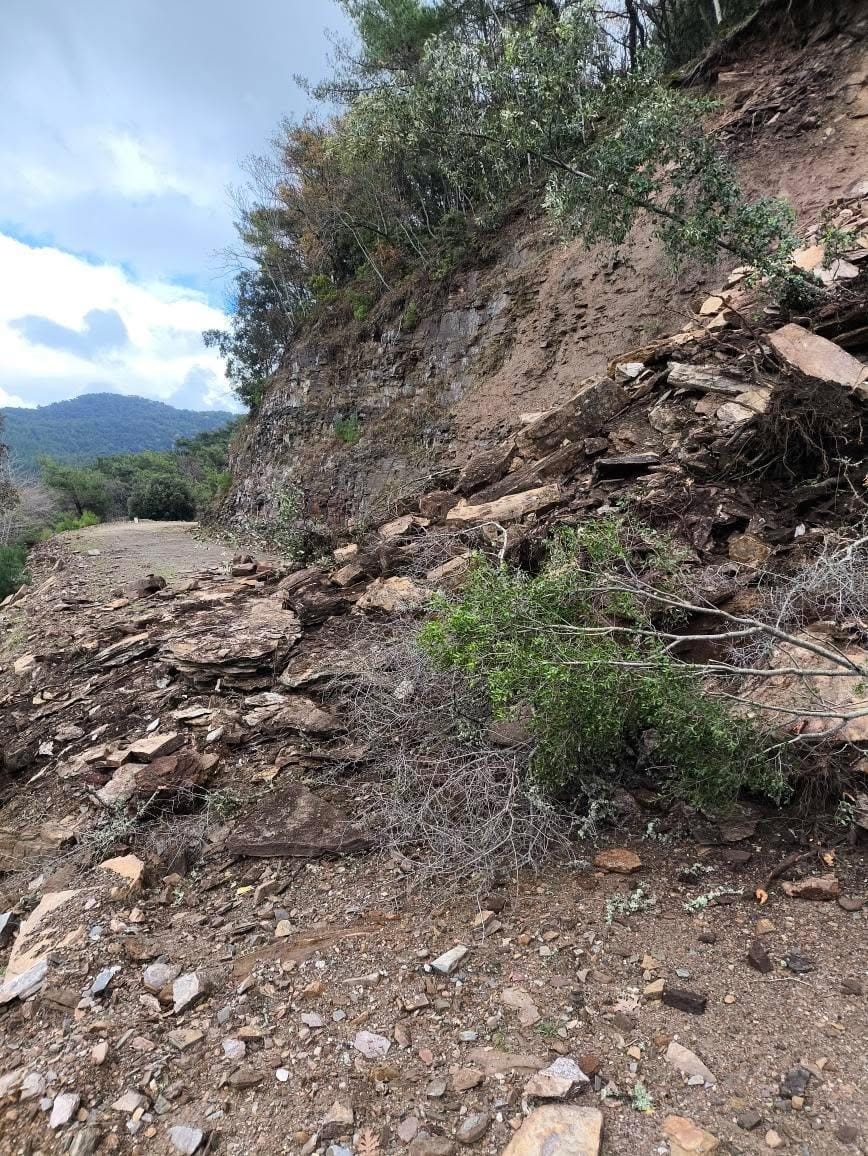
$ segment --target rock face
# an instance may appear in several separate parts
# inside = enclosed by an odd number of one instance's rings
[[[558,1105],[538,1108],[527,1118],[504,1151],[503,1156],[598,1156],[601,1144],[603,1120],[602,1114],[599,1109]]]

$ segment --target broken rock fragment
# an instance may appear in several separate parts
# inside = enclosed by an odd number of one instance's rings
[[[355,612],[379,613],[386,615],[411,614],[420,611],[430,599],[430,591],[406,577],[376,578],[356,603]]]
[[[433,969],[444,975],[450,975],[455,971],[467,955],[470,949],[467,946],[460,944],[454,947],[433,960],[431,965]]]
[[[56,1130],[70,1122],[80,1106],[81,1098],[79,1094],[70,1092],[57,1095],[54,1100],[49,1121],[49,1128]]]
[[[670,1156],[701,1156],[716,1151],[720,1145],[719,1140],[712,1134],[702,1129],[688,1118],[670,1114],[664,1119],[663,1129],[670,1145]]]
[[[204,1130],[186,1125],[173,1125],[169,1131],[169,1141],[174,1151],[180,1153],[184,1156],[193,1156],[202,1147],[205,1137]]]
[[[301,625],[297,616],[273,598],[251,598],[240,607],[225,607],[218,611],[210,610],[192,621],[182,637],[170,640],[164,647],[160,657],[183,678],[197,688],[210,691],[218,682],[227,689],[250,690],[266,688],[272,684],[275,670],[283,666],[290,651],[301,635]]]
[[[613,848],[598,852],[594,859],[594,866],[598,868],[609,872],[626,875],[634,873],[641,869],[642,863],[638,855],[633,851],[623,848]]]
[[[369,848],[372,842],[336,808],[301,784],[290,783],[267,797],[239,820],[226,842],[228,853],[258,857],[282,856],[304,858],[314,858],[325,855],[355,853]]]
[[[458,503],[446,516],[446,525],[459,526],[468,526],[488,522],[504,524],[518,520],[530,513],[543,511],[557,505],[561,498],[560,486],[552,484],[510,495],[477,505],[472,505],[465,501]]]
[[[814,380],[840,385],[851,391],[863,400],[868,400],[868,368],[838,345],[796,324],[788,324],[769,335],[768,340],[773,349],[789,367]]]
[[[603,1119],[601,1111],[595,1108],[553,1105],[536,1108],[527,1118],[504,1151],[502,1156],[599,1156],[602,1137]]]
[[[179,977],[173,982],[172,991],[174,1001],[173,1012],[179,1014],[197,1003],[207,995],[210,989],[210,985],[205,977],[197,973],[188,973]]]
[[[320,1129],[320,1138],[324,1140],[332,1140],[352,1129],[354,1121],[354,1112],[351,1105],[335,1101],[324,1120]]]
[[[671,1064],[684,1076],[688,1079],[698,1077],[707,1085],[713,1085],[717,1082],[714,1075],[696,1054],[673,1039],[668,1046],[665,1059]]]
[[[577,441],[598,434],[604,425],[617,413],[627,405],[629,398],[623,386],[612,378],[606,377],[587,381],[579,392],[562,406],[543,413],[519,431],[516,440],[520,452],[526,457],[540,456],[559,447],[565,439]]]
[[[821,901],[831,901],[837,899],[840,894],[840,883],[836,875],[830,874],[811,877],[793,882],[786,881],[781,885],[786,895],[793,898]]]
[[[559,1057],[548,1067],[534,1074],[524,1087],[524,1095],[530,1097],[559,1100],[564,1099],[578,1087],[589,1082],[588,1077],[576,1062],[566,1057]]]

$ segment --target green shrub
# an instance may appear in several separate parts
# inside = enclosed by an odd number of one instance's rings
[[[0,600],[19,589],[25,579],[26,551],[18,546],[0,546]]]
[[[637,767],[657,777],[669,794],[699,807],[714,808],[730,804],[743,789],[777,798],[785,792],[780,769],[765,758],[759,732],[701,689],[685,664],[671,658],[656,633],[662,623],[658,609],[643,605],[634,594],[610,590],[612,577],[639,568],[660,588],[676,588],[681,556],[661,537],[614,520],[563,533],[551,543],[547,564],[536,577],[478,560],[457,598],[440,600],[436,616],[421,630],[421,646],[441,668],[459,670],[486,691],[495,718],[527,718],[536,742],[530,773],[546,795],[571,803],[593,794],[601,784]]]
[[[175,520],[186,521],[196,518],[196,505],[190,485],[182,477],[167,475],[145,479],[137,484],[130,497],[128,508],[130,517],[136,517],[157,520]]]
[[[362,434],[359,417],[356,413],[345,417],[336,418],[333,427],[336,437],[348,445],[353,446],[360,441]]]
[[[303,565],[315,562],[330,554],[334,544],[333,536],[329,528],[307,516],[305,510],[304,495],[298,487],[291,486],[279,493],[276,499],[276,516],[271,522],[263,527],[263,533],[269,544],[277,548],[283,556],[296,565]]]
[[[418,305],[414,302],[410,302],[403,311],[400,322],[400,327],[402,332],[411,332],[416,329],[421,318],[421,314]]]

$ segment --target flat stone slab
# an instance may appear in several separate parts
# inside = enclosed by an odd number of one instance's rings
[[[334,854],[350,854],[368,849],[372,842],[336,808],[301,784],[291,783],[267,797],[239,821],[225,843],[228,853],[256,857],[288,857],[311,858]]]

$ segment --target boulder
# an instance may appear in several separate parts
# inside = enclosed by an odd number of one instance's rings
[[[613,873],[627,875],[637,872],[642,866],[642,861],[636,853],[626,848],[610,848],[598,852],[594,859],[594,867]]]
[[[482,451],[469,459],[460,474],[455,489],[460,493],[466,495],[490,485],[499,480],[506,474],[516,451],[515,441],[509,441],[491,449]]]
[[[355,612],[381,613],[387,615],[410,614],[415,613],[422,609],[430,597],[430,591],[406,577],[376,578],[356,603]]]
[[[520,453],[527,458],[540,456],[557,448],[565,439],[579,440],[596,435],[611,418],[628,404],[629,398],[623,386],[612,378],[606,377],[587,381],[580,391],[561,407],[547,411],[519,431],[516,437],[516,444]]]
[[[152,573],[132,583],[125,589],[124,594],[129,601],[134,601],[148,597],[166,588],[166,579]]]
[[[459,501],[457,495],[449,491],[437,490],[424,494],[419,500],[419,510],[423,518],[435,523],[441,523],[450,509]]]
[[[743,695],[759,705],[752,709],[777,729],[787,733],[813,735],[833,730],[835,742],[858,744],[868,742],[868,677],[862,674],[820,675],[804,675],[788,672],[794,669],[830,669],[830,662],[794,644],[782,642],[773,652],[768,663],[770,669],[785,669],[788,673],[758,679],[748,685]],[[832,647],[862,670],[868,671],[868,651],[855,644],[840,643],[805,633],[804,639]],[[828,712],[828,717],[819,717],[817,713],[821,707]]]
[[[813,380],[842,386],[851,391],[863,400],[868,402],[868,368],[838,345],[822,337],[817,336],[801,326],[790,323],[770,334],[768,340],[772,348],[786,365]]]
[[[219,680],[222,687],[234,690],[251,690],[272,684],[275,669],[280,669],[302,633],[299,617],[272,598],[251,598],[240,607],[223,607],[216,611],[211,609],[189,621],[183,634],[168,641],[162,651],[162,659],[185,680],[198,689],[212,690]]]
[[[417,535],[425,529],[430,523],[427,518],[419,517],[415,515],[408,514],[379,527],[377,533],[379,538],[385,542],[394,542],[400,539]]]
[[[341,723],[334,715],[321,709],[311,700],[301,695],[289,696],[267,691],[265,695],[252,696],[245,700],[245,705],[255,708],[242,717],[245,725],[251,729],[264,733],[277,733],[283,731],[293,731],[320,736],[330,736],[341,730]],[[263,702],[257,701],[266,697],[274,701]]]

